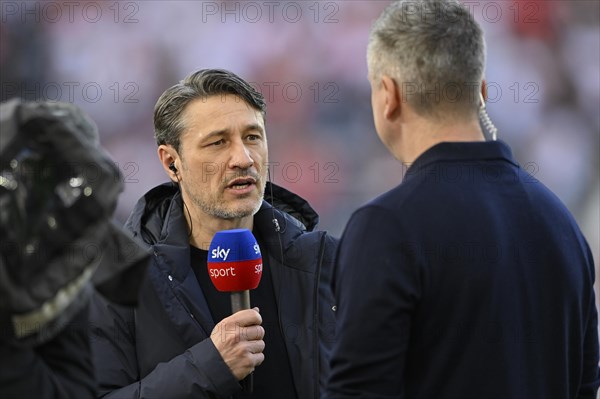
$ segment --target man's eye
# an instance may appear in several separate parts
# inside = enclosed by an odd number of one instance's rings
[[[216,141],[210,144],[216,146],[223,144],[225,142],[224,139],[219,139],[221,140]]]
[[[248,134],[247,139],[251,141],[259,140],[261,137],[258,135],[249,135]]]

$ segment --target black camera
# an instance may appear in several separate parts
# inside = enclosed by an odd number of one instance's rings
[[[148,254],[146,250],[111,220],[123,183],[122,177],[114,162],[100,146],[96,126],[78,107],[67,103],[11,101],[0,104],[0,320],[2,327],[0,338],[21,345],[39,344],[50,339],[87,303],[93,286],[109,299],[122,304],[135,304]]]

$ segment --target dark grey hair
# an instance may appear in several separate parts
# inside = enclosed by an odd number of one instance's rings
[[[155,138],[158,145],[164,144],[171,145],[179,152],[181,134],[185,127],[182,118],[182,114],[186,106],[192,101],[199,98],[204,99],[216,95],[232,94],[241,97],[248,105],[261,112],[264,118],[266,111],[266,105],[263,95],[252,87],[249,83],[233,73],[222,69],[202,69],[191,74],[177,84],[166,90],[160,97],[155,106],[154,115]]]
[[[402,91],[402,101],[409,103],[420,115],[434,117],[447,116],[449,111],[462,116],[476,110],[479,104],[479,92],[484,73],[485,57],[485,45],[482,29],[465,7],[455,0],[433,0],[415,1],[399,0],[387,7],[373,25],[370,33],[367,57],[371,78],[377,80],[384,74],[393,78]]]

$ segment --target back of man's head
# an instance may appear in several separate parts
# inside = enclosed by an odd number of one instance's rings
[[[264,118],[266,111],[266,104],[263,95],[252,87],[249,83],[232,72],[221,69],[203,69],[194,72],[178,83],[165,91],[160,97],[155,105],[154,114],[155,138],[158,145],[164,144],[173,146],[179,152],[180,136],[185,127],[182,118],[183,111],[188,104],[194,100],[207,98],[213,96],[230,94],[237,95],[249,105],[262,113]]]
[[[367,58],[371,77],[376,80],[384,74],[394,79],[399,86],[402,94],[401,101],[407,103],[419,114],[424,117],[442,119],[450,115],[467,117],[476,113],[479,102],[479,93],[483,77],[485,60],[485,44],[482,30],[466,7],[453,0],[428,0],[420,1],[400,0],[387,7],[372,27],[370,35]]]

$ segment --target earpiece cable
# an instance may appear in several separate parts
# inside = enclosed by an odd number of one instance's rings
[[[485,102],[482,94],[479,92],[480,97],[480,101],[479,116],[481,123],[486,131],[487,130],[490,135],[492,140],[495,141],[497,140],[497,129],[491,120],[487,112]]]

